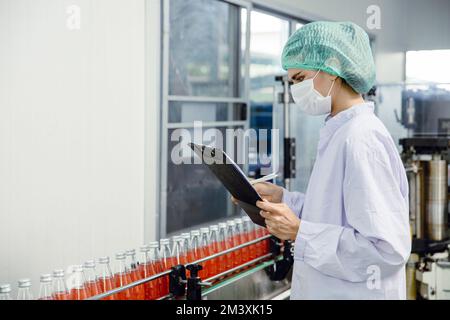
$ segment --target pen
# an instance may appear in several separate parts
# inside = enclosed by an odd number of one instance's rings
[[[263,182],[274,179],[278,176],[278,173],[272,173],[270,174],[265,176],[257,179],[252,180],[249,182],[253,185],[257,183]]]

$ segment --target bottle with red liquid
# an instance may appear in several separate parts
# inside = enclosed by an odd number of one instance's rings
[[[86,284],[85,282],[86,290],[89,298],[90,297],[95,296],[101,293],[101,288],[99,280],[96,273],[95,266],[95,261],[93,260],[89,260],[84,263],[83,270],[85,278]]]
[[[235,225],[235,236],[237,245],[240,245],[246,242],[247,242],[243,232],[243,220],[240,218],[236,218],[234,219]],[[243,247],[245,248],[242,248],[237,251],[240,256],[240,263],[242,264],[250,260],[248,258],[249,256],[248,251],[248,247]]]
[[[52,279],[50,274],[42,274],[40,278],[40,285],[39,296],[38,300],[54,300],[53,296],[52,283]]]
[[[88,297],[88,293],[86,289],[84,276],[83,269],[82,265],[77,265],[73,267],[73,271],[74,285],[72,289],[70,291],[70,295],[72,300],[83,300],[87,298]]]
[[[242,218],[243,222],[243,234],[245,235],[245,239],[247,242],[255,239],[253,231],[253,224],[251,220],[247,215]],[[253,245],[248,246],[248,254],[249,260],[252,260],[256,258],[256,249],[255,244],[251,244]]]
[[[219,228],[219,242],[224,251],[225,250],[232,248],[232,244],[229,240],[228,242],[227,233],[227,224],[223,222],[222,222],[218,224]],[[228,253],[221,256],[225,258],[223,258],[225,262],[221,269],[221,273],[232,268],[233,266],[233,253]]]
[[[17,300],[34,300],[31,290],[31,280],[27,278],[26,279],[22,279],[18,281],[18,291]]]
[[[179,264],[181,264],[185,265],[188,263],[188,259],[187,255],[188,251],[188,247],[186,246],[185,239],[181,234],[179,237],[178,235],[178,240],[179,246],[178,244],[179,250]]]
[[[68,290],[67,289],[64,278],[64,270],[60,269],[57,269],[53,271],[53,280],[52,284],[53,290],[53,299],[56,300],[70,300],[70,295]]]
[[[184,250],[183,241],[183,237],[181,236],[173,236],[172,239],[172,250],[171,250],[173,261],[172,260],[173,265],[187,264],[186,263],[186,258]]]
[[[210,231],[210,246],[211,250],[209,251],[213,254],[216,254],[224,250],[223,248],[223,244],[219,239],[219,229],[218,225],[213,225],[209,227]],[[212,270],[213,270],[211,276],[213,276],[225,271],[226,263],[225,259],[225,255],[221,255],[217,257],[212,259],[212,263],[214,266]]]
[[[140,274],[140,279],[144,279],[156,274],[154,267],[151,263],[150,256],[150,247],[146,245],[140,246],[140,254],[141,252],[139,263],[138,270]],[[159,297],[159,293],[157,280],[153,280],[145,283],[142,286],[144,290],[144,300],[153,300]]]
[[[111,290],[115,288],[114,279],[111,271],[110,264],[110,259],[107,255],[98,259],[98,278],[100,286],[101,293],[103,293]],[[115,300],[115,295],[111,295],[101,299],[104,300]]]
[[[126,251],[127,263],[127,270],[129,271],[132,283],[133,282],[135,282],[141,279],[136,259],[136,251],[133,249],[131,249]],[[145,298],[145,290],[143,285],[138,285],[140,286],[136,286],[131,289],[132,295],[135,300],[144,300]]]
[[[163,271],[170,270],[173,265],[173,258],[170,247],[170,239],[160,239],[160,261],[162,262],[163,270]],[[164,285],[164,289],[163,295],[165,295],[169,294],[169,275],[167,275],[163,277]]]
[[[264,255],[264,249],[265,245],[264,241],[260,241],[256,243],[256,253],[257,257]],[[254,229],[255,239],[259,238],[263,236],[263,229],[261,226],[257,225],[256,224]]]
[[[150,253],[149,251],[150,258],[150,262],[154,269],[157,275],[158,274],[164,271],[164,265],[160,255],[159,245],[159,241],[154,241],[149,243]],[[160,277],[155,280],[157,287],[157,298],[167,295],[169,291],[168,282],[168,278],[164,277]]]
[[[116,266],[114,275],[114,279],[115,287],[118,288],[122,287],[131,283],[131,277],[129,272],[127,271],[125,259],[127,258],[124,252],[120,252],[115,255],[116,261]],[[117,293],[117,300],[130,300],[133,298],[131,293],[131,289],[127,289]]]
[[[201,259],[209,256],[212,254],[210,249],[210,231],[208,227],[202,227],[200,230],[201,237],[199,250],[200,258],[198,259]],[[200,278],[206,279],[210,277],[211,275],[216,273],[216,269],[215,265],[212,260],[207,260],[202,264],[203,268],[199,273]]]
[[[229,246],[232,248],[238,245],[238,235],[236,234],[235,223],[233,220],[229,220],[228,222],[227,220],[227,242],[229,242]],[[233,267],[238,267],[241,263],[241,255],[239,251],[240,250],[234,250],[230,255],[231,260],[232,258],[232,263]]]
[[[183,250],[185,251],[186,259],[186,263],[190,263],[194,261],[195,261],[195,257],[194,253],[191,249],[191,237],[190,233],[182,233],[181,236],[183,240]]]
[[[11,287],[10,284],[4,284],[0,285],[0,301],[11,300],[12,300],[11,296],[10,295],[11,291]]]
[[[200,254],[199,250],[200,244],[200,231],[198,230],[191,230],[190,234],[191,234],[190,246],[191,256],[193,257],[193,261],[195,261],[199,259]]]

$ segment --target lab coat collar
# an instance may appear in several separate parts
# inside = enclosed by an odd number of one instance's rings
[[[357,116],[362,114],[373,113],[374,111],[374,102],[365,102],[360,104],[355,105],[345,110],[340,112],[334,116],[328,115],[325,121],[325,126],[321,129],[320,133],[319,146],[319,150],[326,146],[328,141],[332,137],[336,130],[350,120]]]

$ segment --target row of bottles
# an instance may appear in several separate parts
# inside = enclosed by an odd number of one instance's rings
[[[39,300],[82,300],[168,270],[173,266],[180,264],[188,264],[263,236],[268,234],[266,229],[253,224],[249,218],[245,216],[200,229],[174,236],[170,239],[161,239],[139,247],[139,259],[136,259],[136,253],[134,249],[115,254],[115,267],[112,273],[109,257],[101,257],[97,259],[97,263],[93,260],[86,261],[83,265],[73,266],[71,276],[71,287],[69,291],[66,285],[65,272],[61,269],[54,270],[53,274],[43,274],[40,278]],[[252,260],[269,252],[269,240],[264,240],[237,250],[200,263],[203,267],[199,274],[202,279],[208,279]],[[169,276],[167,275],[106,297],[104,300],[153,300],[169,295]],[[31,283],[30,279],[21,279],[18,283],[17,300],[32,300]],[[11,300],[11,287],[8,283],[0,286],[0,300]]]

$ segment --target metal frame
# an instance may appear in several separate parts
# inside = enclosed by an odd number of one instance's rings
[[[169,95],[169,76],[168,72],[169,68],[170,32],[170,0],[162,0],[162,95],[161,130],[160,164],[161,168],[160,173],[159,196],[160,197],[159,206],[160,219],[159,220],[159,236],[163,237],[167,235],[167,182],[168,174],[167,170],[168,152],[168,144],[169,140],[168,133],[169,129],[176,128],[189,128],[193,127],[193,123],[169,123],[168,115],[170,102],[175,101],[210,102],[239,103],[243,103],[247,105],[247,115],[245,121],[221,121],[202,124],[204,126],[214,127],[215,126],[243,126],[244,130],[249,129],[250,113],[250,103],[249,99],[250,85],[250,24],[252,4],[250,2],[242,0],[215,0],[225,2],[247,10],[246,31],[244,62],[245,66],[244,79],[244,91],[242,96],[238,97],[207,97],[185,96]],[[243,170],[248,170],[245,166]]]

